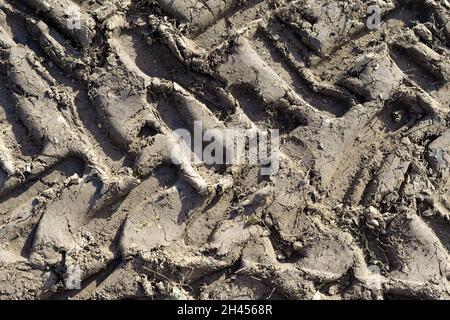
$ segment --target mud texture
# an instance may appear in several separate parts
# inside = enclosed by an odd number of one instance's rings
[[[447,0],[379,1],[271,0],[0,0],[0,299],[450,299],[450,5]],[[256,130],[281,129],[280,170],[271,176],[261,176],[261,167],[248,165],[209,166],[192,164],[181,156],[176,166],[171,160],[167,146],[175,143],[170,132],[179,128],[192,129],[195,121],[203,121],[204,129],[249,128]],[[378,4],[383,20],[376,31],[366,28],[367,8]]]

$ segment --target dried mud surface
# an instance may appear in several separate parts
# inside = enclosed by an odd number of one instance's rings
[[[450,128],[450,3],[446,0],[397,1],[253,0],[0,0],[0,299],[450,299]],[[189,128],[199,119],[209,128],[280,128],[282,135],[280,171],[272,176],[262,176],[257,166],[173,165],[168,158],[167,146],[172,129]],[[365,27],[368,6],[375,4],[382,9],[382,26],[372,32]],[[68,19],[77,16],[75,29]]]

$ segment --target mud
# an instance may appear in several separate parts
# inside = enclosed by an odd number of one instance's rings
[[[0,299],[424,299],[450,299],[450,126],[450,4],[444,0],[315,1],[305,0],[174,0],[94,0],[0,0]],[[279,170],[268,176],[262,174],[262,165],[193,163],[180,151],[174,158],[170,148],[178,144],[171,132],[182,127],[192,132],[200,120],[204,130],[249,129],[260,134],[268,129],[280,129]],[[368,28],[369,7],[378,7],[382,23],[375,28]],[[225,150],[232,148],[224,141],[216,141]]]

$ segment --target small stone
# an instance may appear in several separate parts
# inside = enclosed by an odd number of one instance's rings
[[[157,283],[156,282],[156,287],[159,292],[163,294],[164,294],[164,293],[166,290],[164,283],[161,281]]]
[[[285,260],[286,258],[287,257],[283,254],[281,253],[277,255],[277,259],[280,260]]]
[[[75,174],[71,176],[64,181],[64,184],[66,187],[69,186],[80,183],[80,178],[76,172]]]
[[[434,211],[436,210],[429,209],[425,211],[422,214],[423,217],[429,217],[434,216],[436,212]]]
[[[375,228],[379,228],[380,227],[380,223],[377,221],[379,220],[373,219],[369,221],[368,224],[373,227]]]
[[[320,292],[318,290],[313,297],[312,300],[319,301],[317,300],[322,300],[322,296]]]
[[[42,196],[48,199],[52,199],[55,198],[56,194],[54,189],[52,188],[50,188],[48,189],[44,191],[43,190]]]
[[[294,251],[294,252],[298,253],[302,252],[303,248],[303,246],[301,242],[294,242],[292,246],[292,247]]]

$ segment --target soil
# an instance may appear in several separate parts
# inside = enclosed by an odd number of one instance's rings
[[[446,0],[335,0],[0,0],[0,299],[450,299],[450,3]],[[261,175],[261,166],[192,164],[180,155],[178,164],[172,161],[167,147],[176,143],[171,132],[182,127],[193,131],[195,121],[202,121],[204,129],[248,128],[258,131],[280,129],[279,171],[270,176]],[[381,25],[372,31],[366,24],[370,5],[380,9]]]

